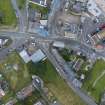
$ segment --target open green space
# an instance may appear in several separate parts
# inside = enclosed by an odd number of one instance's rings
[[[44,60],[46,61],[42,61],[40,62],[35,64],[31,62],[28,64],[28,68],[31,74],[34,74],[40,76],[40,77],[44,82],[45,87],[47,87],[53,94],[61,103],[63,105],[85,105],[82,101],[70,88],[66,83],[59,75],[56,71],[54,67],[52,65],[48,60]]]
[[[100,97],[104,91],[105,89],[105,61],[101,59],[99,60],[97,60],[92,69],[90,74],[88,75],[88,79],[86,79],[86,82],[85,80],[83,88],[86,89],[89,94],[94,98],[97,103],[99,102],[100,98]]]
[[[31,81],[31,76],[32,76],[29,72],[28,67],[27,69],[27,64],[25,64],[19,55],[15,52],[12,53],[5,59],[0,63],[0,74],[2,74],[7,82],[8,82],[9,86],[8,91],[7,89],[6,94],[2,99],[3,103],[7,103],[10,100],[14,98],[16,98],[16,93],[22,89],[26,86],[30,84],[32,80]],[[24,105],[28,102],[29,104],[26,105],[28,105],[30,105],[34,104],[35,101],[37,101],[37,99],[41,97],[39,92],[35,91],[35,93],[34,91],[32,95],[31,95],[23,102],[18,101],[16,104],[17,105]]]
[[[17,0],[17,2],[19,9],[21,9],[25,7],[25,4],[26,0]]]
[[[8,25],[16,26],[16,17],[14,11],[12,7],[11,2],[10,0],[0,0],[0,25],[6,25],[10,26]]]
[[[11,54],[7,57],[7,59],[3,61],[0,65],[0,71],[4,76],[9,83],[12,90],[13,89],[14,91],[18,91],[24,87],[31,81],[31,77],[28,71],[27,66],[21,59],[17,53],[15,52]]]

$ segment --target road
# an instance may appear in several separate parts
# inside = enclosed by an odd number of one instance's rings
[[[14,9],[15,13],[19,23],[18,26],[19,24],[19,30],[20,32],[24,32],[25,31],[24,26],[24,18],[23,18],[21,13],[18,7],[16,0],[11,0],[12,5]]]
[[[57,17],[61,14],[59,13],[63,11],[60,11],[63,9],[65,2],[65,0],[53,0],[52,2],[51,11],[49,15],[48,21],[48,25],[49,33],[51,36],[55,36],[56,32],[57,34],[57,29],[56,25],[57,21]]]

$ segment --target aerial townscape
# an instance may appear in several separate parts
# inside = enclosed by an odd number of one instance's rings
[[[0,0],[0,105],[105,105],[105,0]]]

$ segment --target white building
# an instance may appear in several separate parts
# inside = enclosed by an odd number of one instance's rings
[[[43,105],[42,102],[38,101],[38,102],[33,105]]]
[[[33,62],[36,63],[34,62],[39,62],[41,60],[45,58],[45,56],[43,52],[39,49],[40,50],[38,50],[30,57]]]
[[[88,10],[88,12],[97,17],[99,17],[102,13],[101,9],[99,9],[99,8],[95,2],[94,0],[88,0],[87,6]]]
[[[41,60],[45,58],[45,56],[43,52],[39,49],[40,50],[37,50],[34,54],[33,53],[30,57],[26,50],[21,51],[19,54],[24,61],[26,63],[30,62],[32,60],[35,64],[35,62],[39,62]]]
[[[64,48],[65,46],[65,44],[63,42],[59,41],[55,41],[53,44],[54,47]]]
[[[41,25],[43,26],[47,26],[47,24],[48,20],[40,20]]]
[[[19,54],[26,64],[27,63],[30,61],[31,61],[31,59],[26,50],[24,50],[19,53]]]

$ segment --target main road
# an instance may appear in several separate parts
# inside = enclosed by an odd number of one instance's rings
[[[15,0],[11,0],[12,6],[13,7],[17,18],[19,23],[18,26],[19,24],[19,30],[20,32],[24,32],[25,29],[23,28],[25,28],[24,23],[24,18],[23,18],[21,13],[18,7],[17,1]]]

